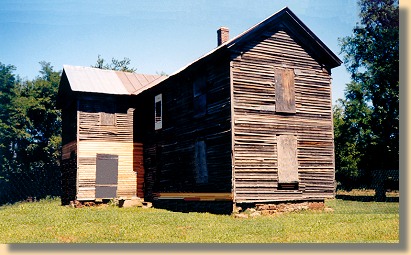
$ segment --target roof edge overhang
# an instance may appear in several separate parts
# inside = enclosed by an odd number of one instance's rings
[[[261,22],[255,25],[238,36],[227,42],[227,48],[232,48],[244,41],[248,39],[249,37],[263,29],[268,25],[275,22],[279,22],[283,21],[289,24],[289,27],[293,27],[293,29],[297,31],[299,35],[303,36],[308,42],[307,46],[313,49],[316,53],[320,55],[323,60],[325,60],[325,64],[330,68],[334,68],[340,66],[343,62],[304,24],[288,7],[285,7],[279,11]]]
[[[194,61],[186,65],[175,72],[166,78],[165,80],[178,74],[187,69],[198,62],[218,52],[233,48],[237,45],[243,42],[265,27],[273,22],[279,21],[282,19],[288,22],[294,26],[297,31],[302,33],[302,34],[310,43],[309,47],[313,49],[316,54],[320,55],[321,59],[325,60],[325,65],[331,69],[340,66],[343,62],[301,21],[287,6],[275,13],[269,17],[228,41],[215,48]]]

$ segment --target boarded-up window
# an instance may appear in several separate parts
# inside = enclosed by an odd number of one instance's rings
[[[205,115],[207,110],[207,96],[206,98],[207,92],[207,88],[206,79],[203,77],[199,77],[201,78],[196,79],[194,83],[193,84],[193,102],[194,108],[193,106],[194,113],[194,117],[201,117]]]
[[[281,113],[296,113],[295,100],[294,75],[293,69],[284,69],[276,68],[275,71],[275,89],[276,97],[275,95],[276,107],[276,112]]]
[[[292,135],[278,135],[277,138],[278,175],[278,179],[279,187],[299,187],[295,185],[289,185],[292,184],[298,184],[299,180],[298,172],[297,151],[297,141],[296,136]]]
[[[114,126],[116,125],[116,121],[115,106],[112,104],[107,104],[102,107],[102,112],[100,112],[100,121],[101,125],[106,126]]]
[[[106,126],[115,126],[116,120],[116,118],[115,113],[111,113],[101,112],[101,125]]]
[[[160,95],[155,96],[155,130],[158,130],[162,128],[162,94],[158,94]]]
[[[208,183],[208,175],[207,160],[206,149],[206,145],[205,141],[197,141],[195,144],[195,175],[196,183],[199,184],[204,184]]]
[[[112,198],[116,197],[117,190],[118,176],[118,155],[101,154],[97,154],[96,163],[96,198]]]

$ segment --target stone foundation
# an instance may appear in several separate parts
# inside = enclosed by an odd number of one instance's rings
[[[117,206],[122,208],[139,207],[146,208],[150,208],[152,207],[152,203],[148,202],[143,202],[145,201],[137,197],[130,199],[112,199],[114,200],[107,199],[91,201],[80,201],[76,200],[70,201],[69,205],[66,205],[73,208],[92,207],[103,207],[111,205]]]
[[[243,205],[243,207],[238,207],[238,206],[234,208],[233,213],[236,218],[244,218],[260,216],[277,215],[285,213],[304,211],[310,210],[313,211],[317,211],[330,212],[334,210],[331,208],[326,208],[324,201],[317,201],[315,202],[311,202],[289,203],[265,204],[253,204]]]

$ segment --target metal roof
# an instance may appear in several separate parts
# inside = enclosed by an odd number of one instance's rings
[[[90,67],[64,65],[63,68],[69,82],[71,89],[78,92],[85,92],[100,93],[118,95],[136,95],[149,88],[157,84],[166,78],[167,76],[142,74],[102,69]]]

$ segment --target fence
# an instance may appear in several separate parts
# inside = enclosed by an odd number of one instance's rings
[[[50,196],[60,196],[61,190],[61,185],[60,168],[58,166],[51,168],[41,168],[27,172],[9,174],[6,179],[0,179],[0,205],[26,200],[36,200]]]
[[[373,170],[372,183],[372,188],[375,189],[375,200],[378,201],[385,201],[386,199],[386,194],[387,190],[399,190],[399,170],[375,170],[374,172]]]

